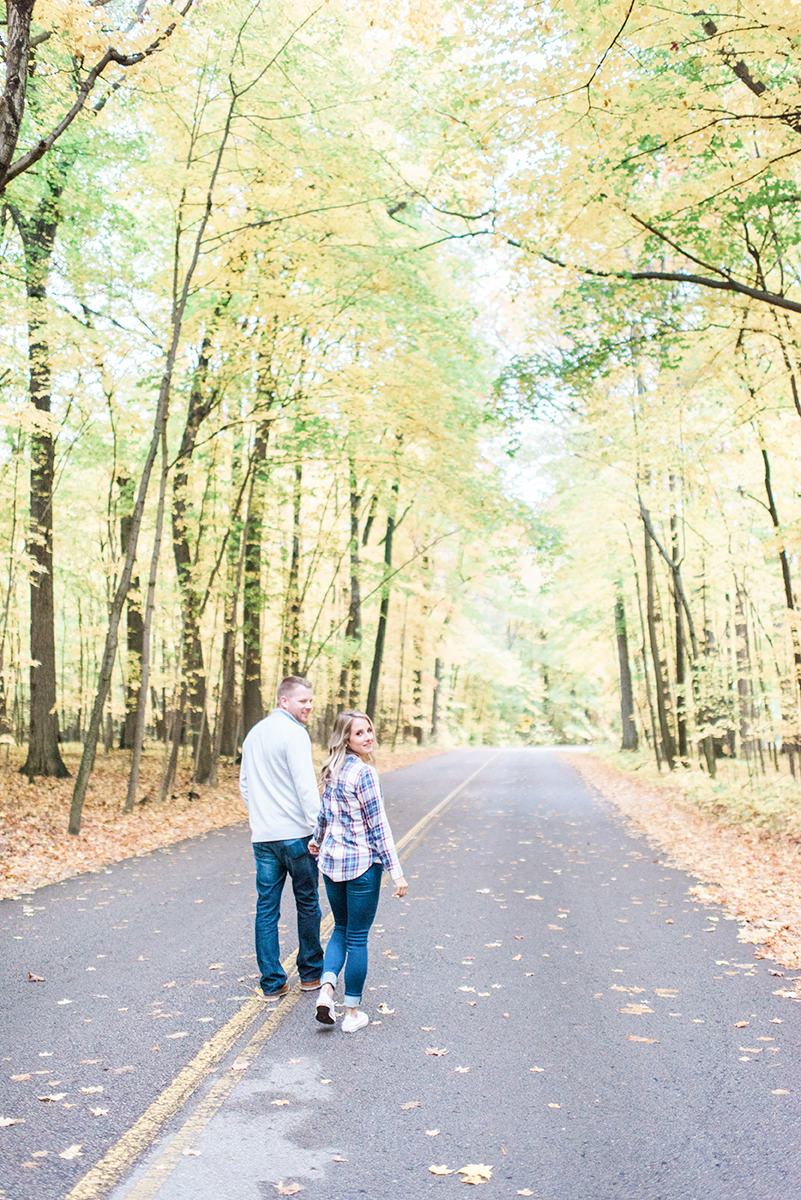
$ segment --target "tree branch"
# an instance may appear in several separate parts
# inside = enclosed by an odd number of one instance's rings
[[[156,52],[177,28],[178,19],[168,26],[144,49],[131,54],[124,54],[112,47],[108,48],[80,84],[76,99],[55,127],[9,166],[16,144],[16,135],[8,157],[5,161],[0,149],[0,193],[12,181],[41,159],[85,107],[88,98],[104,71],[112,63],[124,68],[138,64]],[[25,65],[27,60],[31,16],[34,0],[9,0],[9,21],[14,10],[27,10],[27,35],[24,39],[25,45]],[[17,96],[17,105],[14,111],[17,137],[24,109],[25,89],[25,73],[23,69],[21,94]],[[188,13],[196,0],[185,0],[179,11],[181,18]],[[6,112],[0,101],[0,114],[5,124]],[[7,71],[6,91],[9,84],[9,72]]]

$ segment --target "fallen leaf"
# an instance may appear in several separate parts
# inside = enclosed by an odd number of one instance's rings
[[[348,1160],[342,1156],[336,1155],[332,1157],[332,1161],[336,1163],[346,1163]]]
[[[92,1115],[96,1117],[100,1116],[107,1115],[109,1111],[107,1108],[94,1107],[90,1107],[89,1111]]]
[[[435,1137],[439,1135],[440,1131],[439,1129],[434,1129],[430,1130],[425,1131],[426,1136]]]
[[[626,1035],[628,1041],[650,1044],[658,1044],[658,1039],[637,1036],[635,1035]]]
[[[457,1073],[469,1073],[471,1067],[458,1066],[453,1069]]]
[[[102,1085],[95,1085],[93,1086],[85,1087],[81,1087],[80,1091],[85,1094],[92,1094],[101,1093],[105,1090]]]
[[[378,1006],[377,1012],[387,1015],[391,1015],[396,1011],[385,1003],[381,1002]]]
[[[290,1104],[290,1101],[287,1099],[276,1099],[270,1102],[274,1106],[286,1106]]]
[[[413,1100],[415,1101],[409,1101],[404,1103],[400,1106],[402,1110],[410,1110],[421,1106],[421,1101]]]
[[[0,1127],[6,1127],[21,1123],[25,1123],[25,1118],[12,1118],[0,1116]]]
[[[439,1176],[443,1176],[450,1175],[455,1173],[454,1169],[451,1169],[444,1165],[432,1165],[428,1168],[430,1173]]]
[[[655,1011],[647,1005],[631,1003],[617,1010],[620,1013],[626,1015],[639,1015],[650,1014]]]
[[[60,1093],[47,1094],[36,1097],[39,1101],[56,1103],[64,1099],[67,1093]]]
[[[14,1075],[9,1078],[13,1081],[26,1081],[31,1079],[31,1073],[24,1073],[26,1074]]]
[[[44,982],[45,978],[29,972],[28,975],[28,980],[31,982]]]
[[[530,1197],[534,1195],[533,1191],[530,1189],[523,1189],[517,1191],[517,1195],[526,1197]]]
[[[280,1181],[274,1186],[277,1192],[282,1195],[295,1195],[302,1191],[303,1189],[301,1185],[295,1182],[284,1185],[283,1181]]]
[[[63,1151],[59,1153],[59,1157],[66,1160],[70,1160],[80,1156],[82,1148],[82,1144],[74,1144]]]
[[[492,1167],[484,1164],[469,1164],[464,1167],[459,1169],[459,1173],[462,1177],[462,1183],[473,1185],[478,1185],[488,1181],[492,1175]]]
[[[426,1054],[430,1056],[443,1056],[447,1054],[448,1050],[444,1048],[428,1047],[425,1051]]]

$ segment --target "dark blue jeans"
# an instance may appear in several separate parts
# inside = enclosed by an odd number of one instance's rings
[[[369,932],[377,911],[382,875],[381,863],[375,863],[357,879],[336,882],[324,875],[324,883],[335,923],[335,927],[326,948],[323,969],[323,981],[335,985],[344,964],[345,1006],[357,1007],[361,999],[368,963],[367,941]]]
[[[298,945],[297,966],[301,980],[315,980],[320,977],[323,957],[319,935],[321,914],[318,893],[318,870],[316,861],[307,850],[310,838],[253,843],[258,891],[255,922],[256,957],[261,973],[261,988],[266,995],[282,989],[287,977],[280,961],[278,926],[282,893],[287,874],[291,877],[297,912]]]

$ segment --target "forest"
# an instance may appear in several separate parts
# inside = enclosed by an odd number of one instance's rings
[[[128,812],[139,802],[142,754],[159,751],[163,798],[182,759],[199,785],[229,763],[285,673],[309,675],[317,696],[312,732],[319,741],[340,706],[365,708],[385,745],[615,741],[625,749],[645,748],[664,770],[736,759],[754,776],[801,771],[801,637],[797,584],[801,546],[801,315],[799,198],[801,13],[773,2],[698,9],[685,3],[413,0],[387,7],[356,0],[8,0],[0,9],[4,71],[0,78],[0,757],[29,781],[67,776],[67,747],[75,747],[69,829],[76,834],[97,754],[125,752]]]

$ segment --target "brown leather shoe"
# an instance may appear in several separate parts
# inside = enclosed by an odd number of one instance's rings
[[[290,988],[289,982],[287,980],[282,988],[275,992],[271,993],[263,993],[264,999],[268,1001],[278,1000],[284,996],[289,992]]]
[[[300,987],[302,991],[315,991],[319,989],[321,985],[321,978],[310,980],[301,980]]]

